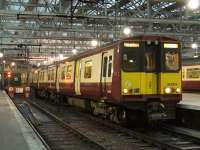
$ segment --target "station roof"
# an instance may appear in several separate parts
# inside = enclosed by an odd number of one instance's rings
[[[0,0],[0,35],[1,39],[0,44],[0,50],[4,55],[5,59],[15,61],[27,61],[33,64],[43,63],[48,64],[55,60],[62,59],[74,55],[74,53],[80,53],[85,51],[102,45],[106,43],[115,41],[122,38],[141,34],[148,35],[163,35],[178,39],[183,43],[182,52],[183,58],[193,58],[194,54],[198,54],[198,48],[192,49],[190,44],[195,43],[200,46],[200,6],[196,4],[196,1],[200,3],[198,0]],[[130,28],[130,34],[126,35],[122,32],[125,27]],[[93,39],[93,46],[90,44]]]

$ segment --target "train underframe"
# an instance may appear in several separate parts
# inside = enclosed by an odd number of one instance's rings
[[[100,116],[104,118],[108,119],[116,123],[123,124],[125,124],[130,121],[133,122],[144,122],[144,123],[157,121],[170,120],[175,119],[175,110],[177,102],[175,101],[169,101],[161,102],[159,99],[142,102],[125,102],[118,104],[109,103],[103,100],[93,101],[95,100],[76,98],[78,97],[67,97],[66,95],[53,92],[47,92],[43,90],[36,90],[36,88],[34,94],[39,97],[55,103],[61,104],[62,102],[67,103],[72,106],[78,107],[92,113],[93,115]]]

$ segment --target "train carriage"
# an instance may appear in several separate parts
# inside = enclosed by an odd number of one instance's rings
[[[65,61],[61,63],[59,63],[58,70],[58,81],[57,88],[59,91],[59,92],[63,94],[68,93],[68,95],[72,95],[71,96],[75,95],[75,87],[74,82],[75,78],[74,76],[75,72],[74,74],[75,68],[75,61]]]
[[[188,66],[183,66],[182,68],[182,72],[183,86],[183,90],[188,91],[199,91],[200,89],[200,65],[186,65]]]
[[[108,117],[113,116],[119,120],[123,120],[127,118],[127,111],[135,112],[131,115],[142,113],[145,114],[149,120],[168,119],[174,118],[175,106],[181,99],[181,66],[180,43],[175,39],[159,36],[136,36],[138,37],[127,38],[94,50],[78,54],[56,64],[56,69],[55,90],[57,94],[61,93],[66,96],[70,96],[82,98],[86,107],[90,107],[93,112],[103,114]],[[78,101],[78,99],[74,99],[74,101]]]
[[[14,96],[18,95],[25,96],[23,97],[28,98],[30,94],[30,87],[29,87],[27,82],[28,80],[28,76],[27,72],[22,72],[18,73],[20,72],[8,71],[4,71],[3,74],[4,85],[5,89],[7,92],[9,96],[13,98]]]

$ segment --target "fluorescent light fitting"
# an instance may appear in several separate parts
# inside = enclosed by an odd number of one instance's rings
[[[75,50],[74,48],[72,51],[73,54],[76,54],[77,52],[76,48]]]
[[[123,30],[123,32],[125,35],[129,35],[131,33],[131,29],[129,27],[125,27]]]
[[[187,5],[189,8],[190,9],[194,10],[198,8],[200,4],[199,0],[189,0]]]
[[[3,56],[3,53],[0,52],[0,58],[4,57]]]
[[[96,47],[98,43],[97,40],[92,40],[91,43],[91,45],[95,47],[95,45]]]
[[[194,49],[195,49],[199,46],[195,43],[194,43],[190,46]]]

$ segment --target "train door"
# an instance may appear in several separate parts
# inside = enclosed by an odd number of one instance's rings
[[[102,54],[102,69],[101,73],[102,71],[101,76],[101,89],[102,97],[106,97],[105,98],[109,95],[111,94],[112,77],[113,67],[113,50],[111,50]]]
[[[146,94],[150,94],[157,95],[158,93],[158,89],[159,75],[159,69],[158,69],[160,65],[159,63],[160,61],[159,53],[158,48],[159,50],[159,45],[154,43],[148,44],[146,42],[145,55],[145,66],[146,74],[145,72],[146,78]]]
[[[56,68],[56,80],[55,78],[56,86],[56,91],[59,92],[60,90],[59,89],[60,75],[60,65],[57,65]]]
[[[77,60],[75,64],[76,64],[75,71],[75,91],[77,95],[81,95],[80,88],[81,74],[81,61],[79,60]]]

